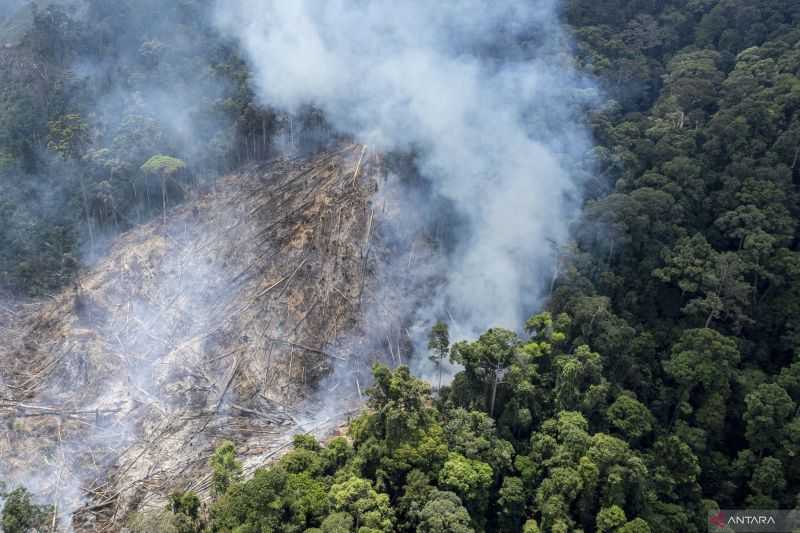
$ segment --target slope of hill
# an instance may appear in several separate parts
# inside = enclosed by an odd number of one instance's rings
[[[305,160],[284,159],[250,167],[219,182],[215,189],[170,212],[164,224],[161,218],[119,237],[109,255],[80,277],[76,285],[48,301],[6,311],[0,359],[5,370],[0,415],[9,429],[0,436],[5,478],[25,480],[38,494],[65,498],[70,509],[88,496],[89,503],[78,516],[76,525],[116,519],[134,509],[163,503],[163,496],[178,485],[203,493],[210,479],[204,475],[211,449],[223,439],[234,439],[247,458],[244,465],[254,468],[285,447],[295,432],[326,432],[343,420],[360,395],[359,375],[369,372],[369,338],[360,331],[362,308],[369,306],[376,266],[381,260],[376,213],[369,200],[381,177],[381,161],[356,145]],[[314,387],[337,388],[341,402],[319,405],[313,398]],[[376,306],[371,318],[389,326],[394,319]]]

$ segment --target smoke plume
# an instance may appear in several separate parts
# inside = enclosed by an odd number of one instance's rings
[[[430,181],[431,201],[411,206],[402,218],[410,224],[431,214],[423,210],[452,207],[450,232],[457,237],[446,259],[445,281],[416,311],[419,332],[435,318],[449,318],[452,337],[472,337],[488,327],[499,326],[517,329],[542,300],[553,266],[553,250],[567,239],[569,223],[578,209],[583,160],[590,142],[577,116],[596,99],[592,84],[578,75],[571,66],[568,41],[559,19],[558,0],[377,1],[335,0],[330,2],[233,0],[217,3],[216,16],[220,29],[240,42],[253,70],[253,83],[262,103],[292,112],[307,104],[320,108],[335,128],[352,135],[375,150],[414,152],[419,172]]]
[[[412,321],[411,338],[420,347],[433,320],[448,320],[452,339],[471,338],[492,325],[518,329],[546,294],[553,268],[554,249],[563,244],[577,210],[590,140],[578,117],[596,100],[593,86],[572,68],[568,37],[560,24],[558,0],[406,0],[401,2],[353,0],[216,0],[213,17],[217,29],[240,44],[252,70],[251,82],[263,106],[299,116],[312,107],[323,112],[326,124],[368,146],[368,159],[378,153],[413,154],[413,180],[397,170],[372,201],[383,202],[383,235],[405,258],[377,273],[382,314],[365,312],[367,329],[381,316],[407,314]],[[181,2],[169,9],[154,0],[94,3],[80,14],[98,37],[97,50],[83,51],[65,62],[75,79],[94,89],[87,101],[73,104],[92,124],[94,164],[107,182],[134,183],[139,167],[155,153],[171,153],[199,171],[227,152],[234,126],[203,103],[224,101],[231,88],[206,72],[216,51],[215,39],[206,39],[206,18],[183,13]],[[177,386],[200,390],[191,371],[174,379],[167,369],[201,367],[194,358],[172,356],[171,340],[208,330],[221,295],[228,294],[222,267],[211,268],[190,249],[146,271],[150,255],[116,261],[132,288],[130,294],[118,292],[113,268],[104,278],[102,264],[89,276],[81,307],[93,310],[91,292],[123,299],[103,315],[78,320],[76,310],[62,311],[65,345],[41,353],[68,354],[34,401],[42,405],[71,403],[79,411],[131,411],[131,420],[170,419],[181,409],[198,409]],[[61,514],[74,510],[85,474],[61,475],[65,463],[80,464],[88,449],[116,448],[140,437],[140,424],[131,423],[63,438],[60,466],[44,465],[38,477],[26,471],[22,480],[40,495],[62,494]],[[185,211],[181,220],[140,230],[164,235],[163,243],[176,243],[195,230],[197,241],[229,242],[195,221],[204,214]],[[228,371],[227,362],[202,386],[223,392],[207,399],[216,417],[238,365]],[[371,341],[385,342],[393,359],[401,363],[402,326],[392,323],[385,332],[374,326]],[[123,229],[149,219],[136,206],[121,214]],[[205,342],[214,362],[234,352]],[[89,325],[107,340],[92,352]],[[331,392],[347,379],[341,372],[321,389]],[[255,347],[257,335],[249,331],[235,341]],[[22,2],[0,0],[0,8],[8,13]],[[341,409],[327,397],[327,409],[319,418]],[[270,329],[253,320],[253,329],[266,336]],[[295,122],[289,122],[290,145],[295,145]],[[287,384],[296,360],[291,346]],[[213,256],[224,264],[237,252]],[[419,242],[423,232],[442,243]],[[252,264],[267,263],[260,248]],[[414,258],[434,250],[439,255],[418,261]],[[148,274],[158,280],[146,284],[136,277]],[[0,471],[12,470],[11,460],[3,459]],[[68,294],[55,309],[72,306]],[[165,318],[179,307],[181,320]],[[106,357],[107,345],[123,355]],[[242,311],[227,313],[237,319]]]

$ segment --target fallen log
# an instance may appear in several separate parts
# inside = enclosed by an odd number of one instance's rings
[[[300,348],[306,351],[319,354],[331,358],[343,361],[347,361],[347,359],[341,356],[335,355],[316,348],[311,347],[301,344],[278,338],[266,337],[268,340],[279,343],[285,344],[291,347],[295,347]]]

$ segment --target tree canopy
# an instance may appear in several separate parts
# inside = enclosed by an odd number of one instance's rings
[[[406,368],[376,367],[365,411],[350,424],[347,435],[322,443],[300,435],[286,456],[244,478],[233,443],[221,443],[211,460],[213,499],[201,504],[195,495],[177,492],[158,515],[131,517],[132,531],[231,532],[569,532],[662,533],[707,531],[707,511],[722,508],[797,508],[800,483],[800,4],[795,0],[565,0],[563,13],[579,67],[601,84],[606,101],[583,116],[595,140],[581,218],[575,221],[547,302],[519,331],[491,327],[476,339],[452,343],[445,320],[430,331],[427,357],[436,365],[435,392]],[[131,9],[133,0],[89,0],[85,20],[56,5],[34,10],[33,24],[16,47],[1,50],[0,82],[0,285],[39,295],[68,283],[80,265],[79,249],[95,231],[119,232],[164,211],[218,172],[267,156],[287,117],[259,105],[250,89],[247,63],[205,25],[199,0],[167,6],[144,0],[152,10]],[[5,495],[3,529],[16,532],[36,527],[50,512],[19,488]],[[117,66],[84,80],[70,72],[70,65],[105,59]],[[173,91],[183,95],[180,105],[145,96]],[[448,385],[439,376],[447,361],[460,369]],[[14,65],[41,64],[47,76]],[[184,137],[186,121],[195,126],[191,138]]]

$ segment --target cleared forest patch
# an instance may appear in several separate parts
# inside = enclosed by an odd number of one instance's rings
[[[355,144],[306,159],[284,158],[246,168],[169,213],[166,224],[160,219],[120,236],[107,256],[82,275],[74,286],[49,300],[2,311],[0,402],[0,475],[30,485],[36,494],[62,502],[63,519],[80,505],[74,520],[75,528],[116,527],[130,511],[163,505],[166,494],[177,488],[208,492],[207,460],[222,439],[234,440],[249,472],[285,449],[296,432],[330,433],[358,407],[378,338],[399,354],[403,342],[402,317],[377,301],[376,267],[392,252],[380,241],[376,200],[374,194],[384,176],[380,157]],[[370,309],[369,324],[384,323],[382,331],[365,331],[364,309]],[[320,386],[332,391],[336,401],[318,402]]]

